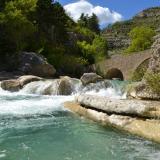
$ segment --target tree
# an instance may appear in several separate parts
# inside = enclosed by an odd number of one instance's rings
[[[99,22],[98,18],[93,12],[92,16],[88,16],[88,14],[84,15],[84,13],[82,13],[78,21],[78,24],[80,27],[84,27],[89,29],[95,33],[98,34],[100,33]]]
[[[36,4],[36,0],[32,0],[28,1],[24,0],[13,0],[15,1],[10,1],[6,3],[5,4],[4,10],[1,12],[0,13],[0,25],[2,30],[1,30],[4,35],[5,36],[1,37],[0,42],[1,45],[5,43],[8,47],[7,48],[3,47],[2,46],[1,50],[5,50],[5,52],[13,52],[13,53],[21,51],[25,48],[27,44],[27,40],[31,34],[35,31],[35,28],[31,21],[28,19],[29,13],[29,12],[34,9]]]
[[[130,37],[132,41],[131,40],[131,44],[126,51],[126,52],[130,53],[133,52],[142,51],[146,49],[150,48],[150,47],[152,44],[153,43],[152,38],[155,34],[155,31],[152,29],[148,27],[142,26],[140,27],[136,27],[131,30],[129,34],[129,38]]]
[[[81,27],[87,27],[88,19],[88,15],[84,15],[84,13],[82,13],[78,21],[78,25]]]
[[[91,17],[88,18],[88,22],[87,27],[92,31],[98,34],[100,33],[99,21],[97,16],[93,13]]]
[[[92,44],[87,43],[86,41],[78,42],[77,43],[80,49],[81,49],[82,55],[85,59],[87,59],[90,64],[92,64],[102,60],[107,57],[107,49],[108,49],[106,40],[100,36],[96,36],[92,43]]]
[[[36,13],[36,20],[38,27],[39,32],[44,35],[44,36],[48,42],[57,43],[64,43],[67,37],[66,26],[68,18],[69,19],[65,12],[63,8],[58,2],[54,3],[50,0],[38,0],[37,4]]]

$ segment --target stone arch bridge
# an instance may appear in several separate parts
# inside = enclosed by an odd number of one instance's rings
[[[114,55],[110,57],[110,58],[95,65],[94,64],[94,69],[98,72],[102,74],[104,77],[109,79],[118,78],[122,80],[126,80],[130,79],[133,74],[142,63],[143,65],[143,63],[151,58],[151,50],[145,50],[147,51],[139,52],[134,54],[128,55]]]

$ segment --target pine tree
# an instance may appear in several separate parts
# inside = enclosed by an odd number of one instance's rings
[[[87,25],[89,29],[98,34],[100,33],[99,21],[97,16],[93,13],[91,17],[88,18],[88,24]]]

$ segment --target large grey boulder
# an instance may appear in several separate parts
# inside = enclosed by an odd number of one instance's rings
[[[82,77],[80,79],[83,85],[86,85],[90,83],[95,83],[103,79],[102,78],[102,77],[98,75],[95,73],[84,73]]]
[[[5,80],[1,82],[1,87],[4,91],[5,90],[13,92],[19,91],[21,89],[27,84],[31,82],[38,81],[42,80],[42,78],[36,76],[28,75],[26,76],[22,76],[17,79],[9,80]]]
[[[25,74],[31,74],[36,76],[45,77],[53,77],[55,75],[56,71],[54,67],[47,62],[46,57],[45,59],[42,55],[34,53],[35,52],[24,52],[20,54],[19,59],[20,62],[19,71],[23,72]]]

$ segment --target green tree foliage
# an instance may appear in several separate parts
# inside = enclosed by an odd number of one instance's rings
[[[90,64],[92,64],[96,62],[100,61],[107,57],[107,42],[100,36],[96,36],[92,43],[92,44],[87,43],[86,41],[78,42],[77,43],[79,47],[81,50],[83,57],[85,57],[85,59],[87,59]]]
[[[99,22],[98,18],[94,13],[90,16],[86,15],[83,14],[85,13],[82,13],[78,21],[78,25],[81,27],[83,27],[87,28],[93,32],[97,34],[101,33],[100,32]]]
[[[34,26],[31,21],[29,21],[28,17],[30,12],[33,11],[36,5],[36,0],[28,0],[30,1],[22,0],[17,0],[13,1],[9,1],[8,4],[7,2],[4,9],[3,12],[0,12],[0,26],[2,33],[1,31],[2,36],[0,38],[0,53],[7,52],[7,53],[16,52],[24,49],[27,45],[27,41],[33,33],[35,30]]]
[[[132,41],[131,44],[126,51],[128,53],[140,51],[142,51],[146,49],[150,48],[150,47],[152,44],[153,43],[152,38],[155,34],[155,31],[152,29],[148,27],[142,26],[140,27],[136,27],[130,31],[129,36],[130,37]]]
[[[11,59],[16,62],[18,62],[18,55],[23,51],[31,51],[43,54],[47,58],[49,62],[55,66],[57,70],[62,70],[68,73],[72,72],[77,73],[76,65],[81,71],[82,67],[100,60],[105,56],[107,52],[107,48],[106,43],[104,39],[97,35],[100,31],[99,28],[98,19],[96,15],[89,16],[82,14],[77,25],[65,12],[63,8],[59,3],[52,0],[0,0],[0,61],[4,63],[8,66],[11,61],[9,60]],[[2,64],[0,63],[0,69]]]
[[[48,41],[56,43],[64,43],[67,37],[67,33],[66,29],[69,18],[65,13],[64,9],[63,8],[58,2],[54,3],[53,4],[51,0],[38,0],[37,4],[36,13],[36,17],[38,28],[40,33],[44,33],[43,34]]]
[[[99,21],[97,16],[93,13],[91,17],[88,18],[88,28],[92,31],[98,34],[100,33]]]

